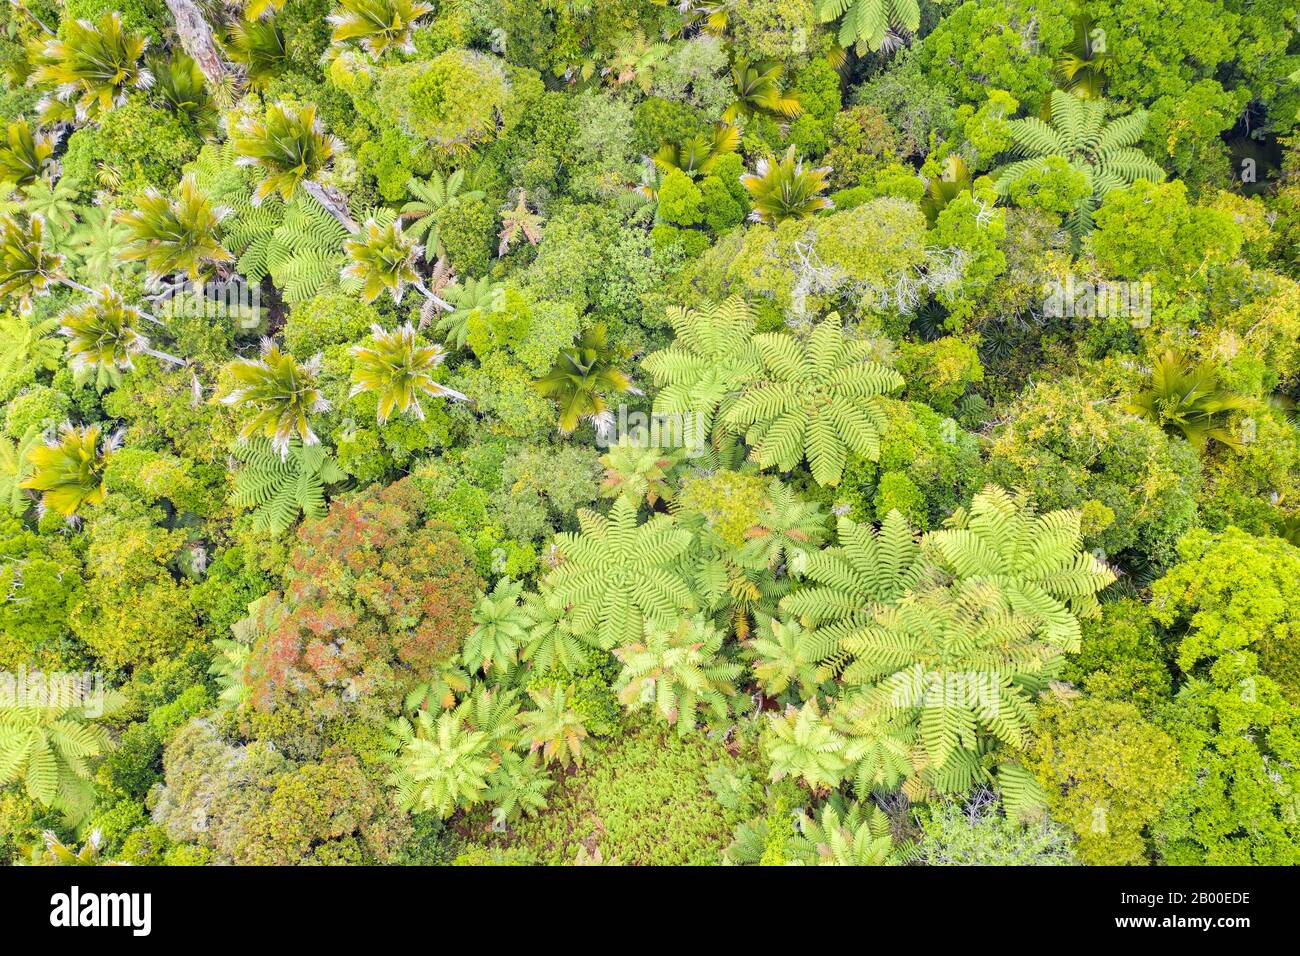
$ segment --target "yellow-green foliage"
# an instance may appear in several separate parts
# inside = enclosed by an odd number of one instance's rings
[[[528,848],[545,864],[572,864],[584,849],[589,856],[598,850],[604,862],[628,865],[694,865],[718,863],[741,816],[736,809],[724,808],[709,787],[708,775],[716,769],[744,770],[747,760],[734,757],[716,743],[697,737],[683,741],[670,731],[645,727],[608,742],[588,742],[584,766],[559,782],[550,796],[548,809],[534,819],[519,822],[508,845]],[[755,787],[760,774],[751,774],[751,787]]]
[[[1131,703],[1101,699],[1056,699],[1040,708],[1040,727],[1025,760],[1045,789],[1052,818],[1071,828],[1078,838],[1078,854],[1086,863],[1102,865],[1136,865],[1148,862],[1143,832],[1162,810],[1179,781],[1177,749],[1171,736],[1145,720]]]

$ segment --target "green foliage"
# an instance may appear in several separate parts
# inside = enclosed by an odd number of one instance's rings
[[[264,176],[253,192],[252,205],[257,206],[276,192],[285,203],[291,200],[301,183],[313,181],[325,169],[341,146],[337,139],[327,134],[312,105],[295,108],[280,101],[269,105],[264,116],[245,115],[232,132],[231,142],[241,164],[256,169]]]
[[[792,336],[776,333],[759,334],[752,340],[769,377],[750,382],[724,418],[728,426],[747,429],[744,436],[761,465],[789,470],[806,457],[814,479],[825,486],[839,484],[847,455],[852,452],[874,460],[879,456],[879,436],[884,423],[880,395],[903,385],[902,377],[869,357],[873,353],[869,343],[847,339],[838,316],[834,312],[817,326],[804,345]]]
[[[1144,863],[1148,855],[1142,833],[1161,812],[1178,782],[1178,752],[1171,736],[1143,719],[1131,704],[1116,700],[1053,700],[1040,709],[1041,723],[1027,761],[1045,788],[1052,818],[1071,828],[1078,838],[1077,851],[1084,862],[1099,865],[1131,865]]]
[[[90,762],[112,746],[106,729],[91,722],[120,708],[123,700],[115,692],[98,690],[53,675],[48,680],[40,673],[6,674],[8,700],[0,709],[0,783],[21,782],[29,798],[59,811],[72,823],[80,822],[90,807]]]
[[[256,439],[236,448],[235,452],[245,463],[235,476],[233,502],[236,507],[254,509],[254,527],[277,535],[292,526],[300,514],[306,518],[322,518],[326,513],[325,486],[342,481],[345,475],[319,444],[305,446],[296,438],[290,441],[287,455],[280,455],[265,439]]]
[[[533,819],[518,822],[506,845],[531,849],[542,863],[568,864],[597,854],[606,862],[628,865],[698,865],[718,862],[742,814],[719,803],[708,782],[709,770],[720,766],[735,771],[747,765],[720,746],[698,735],[686,740],[654,727],[635,730],[611,741],[591,744],[582,768],[561,779],[549,795],[549,809]]]
[[[201,144],[187,119],[169,109],[152,106],[143,96],[131,96],[101,118],[96,126],[83,126],[70,136],[62,159],[64,178],[69,183],[76,183],[84,195],[95,185],[119,204],[150,187],[169,194],[176,185],[176,171],[194,158]]]
[[[1248,651],[1258,655],[1261,672],[1274,680],[1289,699],[1300,703],[1300,656],[1297,652],[1297,638],[1300,628],[1291,600],[1300,577],[1300,549],[1277,537],[1255,537],[1231,526],[1217,535],[1198,528],[1178,542],[1178,563],[1152,586],[1151,614],[1156,621],[1180,634],[1176,658],[1180,670],[1190,674],[1224,657]]]
[[[755,173],[742,176],[741,181],[749,193],[753,206],[751,217],[754,221],[776,225],[790,219],[804,219],[812,217],[816,212],[833,207],[833,203],[821,194],[827,187],[830,168],[805,169],[802,160],[796,158],[795,146],[791,146],[779,160],[771,156],[760,159]]]
[[[1009,487],[1020,487],[1030,492],[1042,507],[1052,508],[1097,502],[1092,511],[1103,516],[1084,525],[1088,542],[1118,556],[1135,551],[1138,567],[1167,565],[1179,537],[1193,526],[1196,515],[1195,491],[1200,470],[1194,452],[1183,443],[1170,440],[1153,425],[1125,414],[1113,403],[1089,397],[1080,384],[1041,384],[1027,390],[1011,409],[1011,421],[995,433],[989,456],[988,477]]]
[[[1153,831],[1163,862],[1175,865],[1295,865],[1297,861],[1297,823],[1292,799],[1297,785],[1296,744],[1300,730],[1300,711],[1282,697],[1274,683],[1230,658],[1215,670],[1213,681],[1194,679],[1182,689],[1164,715],[1164,725],[1175,741],[1185,774]]]
[[[395,122],[408,133],[426,140],[440,150],[454,157],[463,157],[476,146],[496,135],[497,115],[506,107],[510,92],[510,83],[500,61],[486,54],[463,49],[448,49],[430,61],[392,65],[381,70],[376,86],[375,102],[385,122]]]

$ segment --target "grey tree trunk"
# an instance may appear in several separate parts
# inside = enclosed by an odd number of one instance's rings
[[[179,40],[184,50],[195,61],[215,96],[229,91],[230,80],[236,76],[235,72],[222,55],[214,37],[212,29],[193,0],[165,0],[173,16]]]

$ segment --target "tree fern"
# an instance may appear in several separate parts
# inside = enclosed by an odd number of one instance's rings
[[[32,425],[19,440],[10,439],[6,436],[0,436],[0,504],[8,508],[11,514],[20,515],[26,511],[30,503],[22,488],[22,483],[29,475],[32,467],[29,458],[30,452],[42,441],[39,429]]]
[[[1143,179],[1163,181],[1164,173],[1160,166],[1134,147],[1146,130],[1149,114],[1140,110],[1106,123],[1107,102],[1100,99],[1084,99],[1062,90],[1055,90],[1050,98],[1050,123],[1033,116],[1010,121],[1008,125],[1016,153],[1025,158],[1014,161],[995,172],[995,186],[1000,196],[1007,196],[1015,182],[1027,174],[1040,170],[1050,157],[1061,157],[1075,170],[1086,176],[1091,190],[1070,215],[1069,226],[1076,239],[1091,229],[1093,212],[1107,193]]]
[[[688,440],[695,446],[702,444],[716,422],[728,412],[740,390],[762,374],[762,357],[751,342],[755,326],[752,311],[741,297],[734,296],[718,304],[697,309],[670,308],[667,316],[677,338],[668,348],[651,354],[641,364],[659,387],[654,400],[655,414],[681,416],[690,434]]]
[[[1005,594],[1010,607],[1032,621],[1046,639],[1065,652],[1078,652],[1081,632],[1078,618],[1098,612],[1097,592],[1114,582],[1115,574],[1091,554],[1083,551],[1079,512],[1065,509],[1038,516],[1028,505],[997,486],[988,486],[973,499],[970,507],[956,510],[944,528],[927,537],[944,566],[960,579],[994,582]]]
[[[484,799],[494,805],[493,816],[495,822],[503,825],[521,816],[534,816],[547,806],[546,795],[555,782],[544,768],[536,753],[522,755],[513,751],[506,751],[501,754],[500,762],[488,778]]]
[[[244,445],[236,445],[234,451],[245,463],[235,475],[233,501],[236,507],[254,509],[254,528],[277,535],[289,528],[299,517],[322,518],[327,512],[325,486],[345,480],[346,476],[320,444],[305,446],[295,437],[289,443],[287,455],[283,456],[266,439],[255,439]]]
[[[582,764],[582,742],[587,736],[587,731],[579,714],[574,709],[564,686],[557,686],[547,689],[530,690],[529,694],[535,709],[523,711],[520,716],[524,740],[528,743],[530,753],[540,753],[543,763],[548,765],[555,762],[567,768],[571,763]]]
[[[782,621],[771,617],[761,620],[756,636],[745,645],[752,662],[753,675],[762,691],[773,698],[796,690],[801,699],[811,699],[826,676],[820,665],[827,652],[820,641],[812,635],[797,621]]]
[[[677,729],[679,736],[691,734],[702,715],[725,721],[728,711],[728,698],[735,693],[734,683],[743,671],[739,665],[720,656],[724,633],[702,616],[681,619],[669,628],[648,624],[644,640],[616,648],[613,652],[623,665],[616,687],[620,700],[632,711],[651,705],[658,716]]]
[[[833,866],[878,866],[898,861],[889,818],[873,803],[847,802],[835,795],[814,815],[800,813],[795,835],[787,847],[787,858],[806,865]]]
[[[403,717],[396,720],[390,725],[394,767],[388,779],[395,789],[398,805],[404,810],[433,812],[445,818],[458,808],[472,807],[485,799],[488,786],[487,779],[493,768],[491,742],[487,733],[466,727],[467,711],[464,704],[454,710],[443,711],[435,716],[428,711],[420,711],[412,722]]]
[[[814,788],[839,786],[850,766],[850,760],[846,753],[847,741],[832,726],[821,710],[817,700],[813,698],[797,709],[790,705],[782,714],[768,714],[763,736],[763,750],[770,763],[770,777],[775,781],[788,776],[798,777]]]
[[[798,493],[778,479],[773,479],[768,488],[768,500],[755,525],[746,532],[746,541],[740,550],[739,558],[743,563],[801,574],[805,572],[809,558],[817,552],[828,535],[827,516],[818,503],[804,500]]]
[[[401,207],[401,218],[410,223],[407,233],[423,244],[426,259],[432,260],[442,255],[444,251],[441,240],[441,224],[446,211],[452,210],[463,201],[483,198],[485,194],[482,190],[463,191],[465,173],[461,170],[456,170],[444,177],[435,170],[425,182],[414,178],[407,181],[406,190],[413,198]]]
[[[474,627],[466,639],[462,655],[463,662],[471,672],[481,669],[485,672],[506,673],[516,662],[518,654],[528,635],[532,622],[527,610],[519,604],[523,583],[503,578],[496,584],[491,593],[481,596],[472,613]]]
[[[852,658],[841,677],[846,684],[868,688],[862,699],[864,706],[875,705],[884,716],[902,713],[916,716],[917,741],[925,755],[925,765],[941,770],[957,750],[975,751],[982,733],[1012,748],[1022,746],[1032,719],[1032,700],[1018,680],[1042,674],[1049,662],[1059,657],[1057,649],[1037,639],[1034,621],[1014,611],[999,588],[985,581],[967,581],[948,587],[933,587],[906,596],[896,607],[877,607],[870,621],[842,639],[842,647]]]
[[[879,51],[884,46],[891,27],[903,29],[915,34],[920,24],[920,6],[918,0],[816,0],[816,12],[820,21],[826,23],[840,19],[837,41],[844,50],[854,45],[859,55]]]
[[[663,628],[676,627],[679,612],[693,608],[694,600],[689,587],[674,566],[692,542],[690,533],[678,527],[672,517],[659,514],[638,525],[636,506],[622,497],[614,503],[608,518],[584,509],[579,511],[581,534],[565,533],[556,536],[555,544],[562,562],[546,579],[554,600],[570,608],[570,621],[576,633],[588,635],[604,649],[638,641],[646,623]]]
[[[867,358],[872,353],[867,343],[846,340],[838,315],[832,314],[814,329],[806,345],[792,336],[780,333],[764,333],[752,339],[768,375],[750,384],[724,417],[729,426],[747,428],[745,436],[761,466],[791,470],[806,457],[814,479],[821,485],[838,485],[849,451],[874,461],[879,457],[879,436],[886,422],[880,396],[904,385],[897,372]]]
[[[526,642],[521,652],[521,659],[530,665],[534,671],[545,674],[557,667],[573,672],[587,660],[588,649],[594,646],[592,638],[585,633],[575,631],[566,607],[556,598],[545,581],[539,591],[526,594],[524,599],[526,612],[532,622]]]
[[[90,808],[91,761],[112,746],[106,730],[90,722],[96,717],[111,714],[123,706],[123,699],[115,692],[103,692],[102,698],[88,699],[80,685],[28,674],[26,687],[20,688],[28,698],[0,704],[0,786],[18,782],[33,801],[58,810],[74,823],[83,818]]]

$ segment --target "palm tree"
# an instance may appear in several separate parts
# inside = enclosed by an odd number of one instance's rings
[[[40,113],[45,121],[70,120],[81,122],[92,121],[124,102],[130,89],[147,89],[153,82],[151,71],[139,65],[148,41],[125,30],[117,12],[105,12],[95,23],[85,20],[68,20],[60,26],[61,35],[47,39],[35,59],[36,67],[27,81],[30,85],[54,88],[54,97],[44,102]]]
[[[250,85],[256,88],[261,87],[281,73],[288,61],[287,41],[283,32],[271,16],[262,19],[242,20],[231,25],[225,47],[231,59],[242,66]]]
[[[178,366],[187,364],[184,359],[152,349],[148,338],[140,331],[143,318],[142,310],[126,304],[121,295],[110,287],[104,286],[89,300],[61,312],[59,333],[69,338],[67,351],[72,369],[80,377],[92,371],[101,377],[101,387],[104,380],[116,381],[118,372],[133,369],[132,355],[146,354]]]
[[[432,12],[434,5],[418,0],[340,0],[340,7],[326,19],[334,27],[331,39],[332,44],[338,46],[357,40],[372,57],[378,58],[390,50],[411,54],[416,52],[412,36],[416,21]]]
[[[311,104],[296,109],[277,101],[268,107],[264,117],[248,116],[238,123],[232,133],[231,139],[240,164],[259,169],[264,177],[254,191],[252,202],[255,207],[273,193],[278,193],[285,202],[289,201],[300,184],[314,180],[342,148],[341,141],[326,133],[323,125],[317,118],[315,105]]]
[[[45,830],[42,835],[43,846],[32,851],[32,864],[39,866],[120,866],[126,864],[116,861],[101,861],[100,854],[103,841],[101,829],[95,828],[80,849],[64,844],[53,831]]]
[[[435,170],[425,182],[412,178],[407,181],[406,189],[414,198],[402,206],[401,216],[410,223],[408,233],[422,243],[426,258],[433,259],[442,257],[445,253],[441,240],[440,229],[443,216],[462,202],[483,198],[485,194],[482,190],[463,191],[465,175],[462,170],[456,170],[444,177]]]
[[[420,285],[420,277],[415,265],[423,251],[413,237],[405,234],[399,221],[395,220],[382,225],[373,217],[366,221],[360,233],[344,241],[344,248],[351,262],[340,270],[342,279],[362,282],[362,299],[370,303],[383,292],[388,291],[396,304],[400,304],[407,283]]]
[[[743,59],[736,59],[732,67],[732,76],[736,98],[723,114],[723,121],[733,123],[738,117],[749,118],[757,113],[770,115],[783,119],[795,118],[803,111],[798,93],[784,91],[780,84],[783,68],[778,61],[763,61],[752,63]]]
[[[33,183],[52,161],[56,138],[48,134],[32,130],[24,117],[20,116],[7,124],[5,138],[0,144],[0,183],[9,182],[19,187]]]
[[[1180,434],[1198,452],[1203,452],[1209,440],[1217,441],[1235,451],[1241,451],[1242,445],[1229,426],[1232,412],[1249,409],[1251,402],[1245,397],[1217,386],[1217,370],[1211,366],[1190,363],[1173,351],[1167,350],[1155,362],[1146,388],[1135,394],[1125,406],[1127,411],[1151,421],[1170,434]]]
[[[105,497],[104,473],[108,459],[118,444],[119,436],[115,434],[101,440],[101,430],[96,424],[77,428],[66,422],[59,430],[58,436],[32,448],[27,455],[33,474],[21,482],[19,487],[42,492],[42,505],[70,518],[84,506],[101,504]]]
[[[1096,99],[1102,96],[1105,80],[1105,73],[1109,67],[1111,57],[1099,32],[1095,30],[1092,22],[1087,16],[1077,16],[1074,20],[1074,35],[1072,43],[1057,58],[1056,65],[1065,89],[1085,99]]]
[[[151,90],[154,97],[159,100],[170,110],[187,118],[194,129],[206,135],[216,132],[218,109],[206,85],[203,71],[192,57],[183,51],[175,51],[171,57],[155,56],[149,60],[150,68],[156,79]]]
[[[227,367],[235,386],[220,398],[223,404],[251,409],[253,413],[242,425],[239,435],[241,442],[260,436],[269,439],[282,458],[287,457],[291,440],[296,434],[305,445],[317,444],[319,439],[309,426],[309,415],[327,410],[330,404],[322,395],[316,383],[323,358],[319,353],[305,364],[300,364],[293,356],[282,352],[272,340],[264,339],[259,360],[237,359]]]
[[[753,207],[750,217],[753,221],[776,225],[788,219],[802,219],[811,217],[820,210],[833,208],[833,202],[821,194],[827,187],[831,169],[827,167],[805,169],[802,160],[796,157],[796,148],[792,144],[780,160],[768,156],[759,160],[755,173],[743,175],[741,181],[750,194]]]
[[[178,199],[169,199],[153,186],[135,198],[133,210],[118,213],[115,220],[128,230],[128,243],[122,254],[125,259],[143,261],[151,279],[182,272],[194,281],[211,274],[214,269],[234,261],[234,256],[223,247],[218,235],[219,225],[232,211],[227,207],[215,207],[197,186],[194,174],[182,178]]]
[[[1007,196],[1015,182],[1027,174],[1049,168],[1052,157],[1059,157],[1088,180],[1089,192],[1067,218],[1069,227],[1076,240],[1092,228],[1094,211],[1107,194],[1142,179],[1159,182],[1165,177],[1160,166],[1134,147],[1147,128],[1148,114],[1141,109],[1106,124],[1107,103],[1100,99],[1087,100],[1061,90],[1054,90],[1050,99],[1050,123],[1033,116],[1010,121],[1008,127],[1014,143],[1014,152],[1024,158],[1014,161],[995,172],[995,187],[999,195]]]
[[[740,143],[740,131],[734,126],[723,123],[716,125],[710,134],[697,134],[679,143],[664,142],[653,157],[653,165],[664,174],[678,169],[692,177],[709,175],[717,166],[722,158],[735,153]]]
[[[378,325],[372,326],[372,345],[356,345],[351,350],[354,360],[351,396],[366,392],[375,392],[379,398],[377,416],[379,424],[385,423],[394,410],[423,421],[424,413],[419,398],[420,394],[466,401],[468,396],[435,382],[433,372],[446,359],[442,346],[421,343],[412,324],[408,323],[388,333]]]
[[[632,380],[614,365],[623,355],[608,345],[605,325],[597,324],[583,333],[574,347],[562,350],[559,358],[552,370],[533,384],[539,393],[558,402],[560,407],[559,431],[571,434],[581,420],[591,420],[599,428],[607,427],[609,415],[608,407],[602,393],[606,391],[632,391]]]
[[[46,222],[38,215],[32,215],[23,222],[11,216],[0,217],[0,298],[11,296],[18,299],[21,311],[25,314],[31,312],[32,298],[48,294],[50,282],[58,282],[86,291],[90,291],[68,279],[64,271],[64,256],[46,249]]]
[[[947,157],[942,174],[929,178],[926,187],[926,192],[920,203],[922,210],[931,224],[936,222],[940,212],[961,193],[972,188],[973,175],[965,159],[955,152]]]

